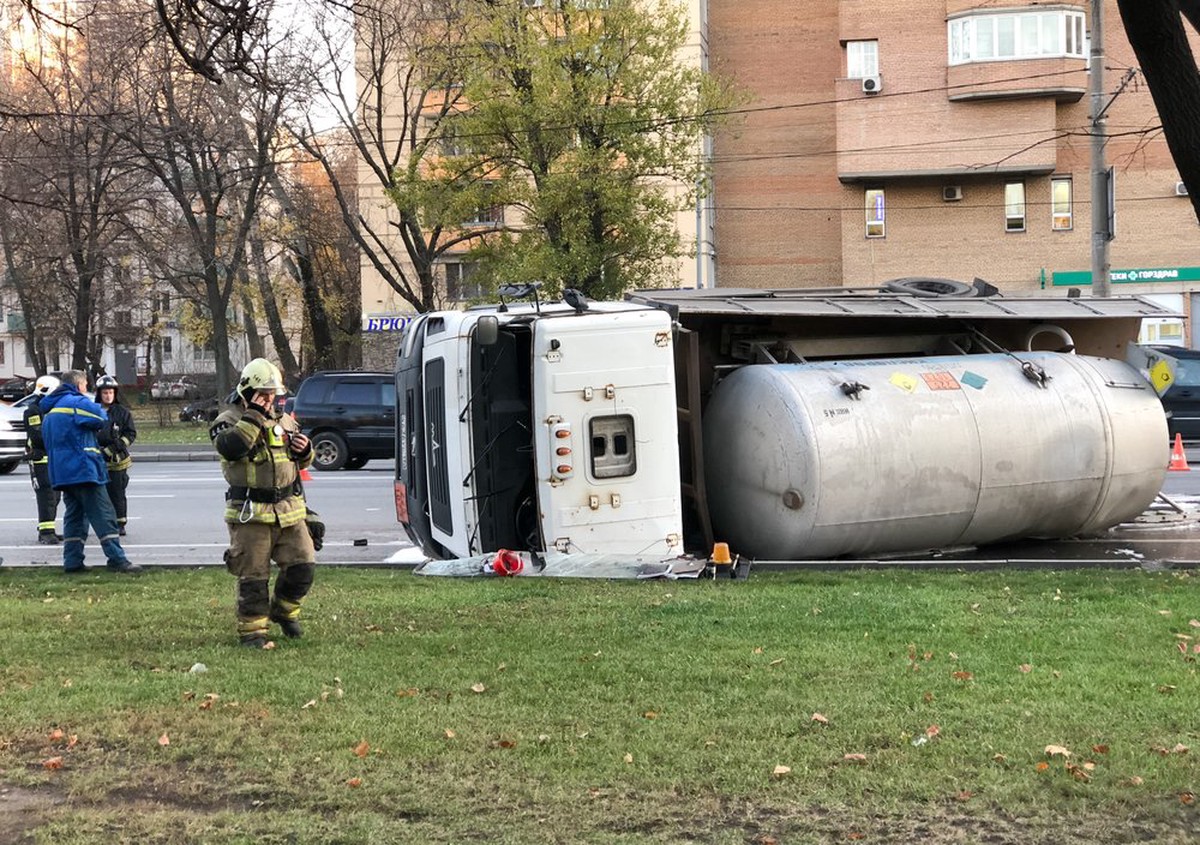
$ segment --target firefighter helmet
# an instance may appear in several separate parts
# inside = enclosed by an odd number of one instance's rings
[[[114,398],[119,388],[118,380],[114,377],[106,374],[101,376],[95,382],[95,390],[98,394],[100,390],[107,388],[113,389],[114,393]]]
[[[264,358],[255,358],[242,369],[236,392],[247,404],[253,394],[260,391],[272,391],[277,395],[287,394],[281,373],[277,366]]]
[[[43,375],[36,380],[33,392],[40,396],[46,395],[57,389],[61,383],[59,379],[50,375]]]

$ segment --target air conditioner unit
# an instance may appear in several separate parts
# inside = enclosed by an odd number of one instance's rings
[[[1188,196],[1189,192],[1185,183],[1181,181],[1175,182],[1175,196]]]
[[[880,93],[882,86],[881,79],[878,75],[861,78],[861,87],[863,92],[869,94]]]
[[[947,185],[942,188],[942,199],[946,202],[953,202],[962,200],[963,194],[961,186],[955,185]]]

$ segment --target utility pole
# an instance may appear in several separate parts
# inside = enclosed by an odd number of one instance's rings
[[[1104,44],[1103,9],[1105,0],[1091,0],[1091,29],[1089,59],[1090,122],[1091,136],[1091,215],[1092,227],[1091,262],[1092,295],[1105,298],[1110,292],[1109,225],[1110,221],[1108,172],[1105,160],[1106,126],[1105,107],[1102,102],[1104,94]]]

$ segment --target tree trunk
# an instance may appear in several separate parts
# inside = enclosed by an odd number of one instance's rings
[[[240,294],[243,316],[243,326],[247,339],[248,356],[252,359],[265,357],[265,346],[259,333],[254,313],[254,302],[244,286]],[[248,277],[243,282],[249,283]]]
[[[277,302],[272,287],[262,239],[256,232],[252,239],[251,247],[254,272],[268,327],[280,366],[285,375],[294,376],[299,373],[299,368],[283,325]]]
[[[1180,0],[1118,0],[1118,5],[1127,35],[1136,55],[1162,122],[1166,140],[1180,176],[1189,189],[1189,197],[1196,215],[1200,220],[1200,75],[1183,26]],[[1198,18],[1194,3],[1187,3],[1189,21]]]

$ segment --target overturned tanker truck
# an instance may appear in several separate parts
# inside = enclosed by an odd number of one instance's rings
[[[1141,319],[1174,314],[1142,298],[1005,297],[986,284],[909,279],[880,289],[638,291],[622,302],[593,302],[569,290],[563,302],[539,303],[534,286],[508,289],[508,296],[533,295],[535,300],[420,315],[407,329],[397,358],[396,510],[409,537],[431,559],[465,559],[503,549],[550,554],[707,557],[715,541],[728,543],[734,553],[755,560],[821,560],[985,545],[1025,538],[1059,538],[1095,533],[1138,516],[1153,502],[1165,478],[1167,428],[1160,399],[1133,356]]]

